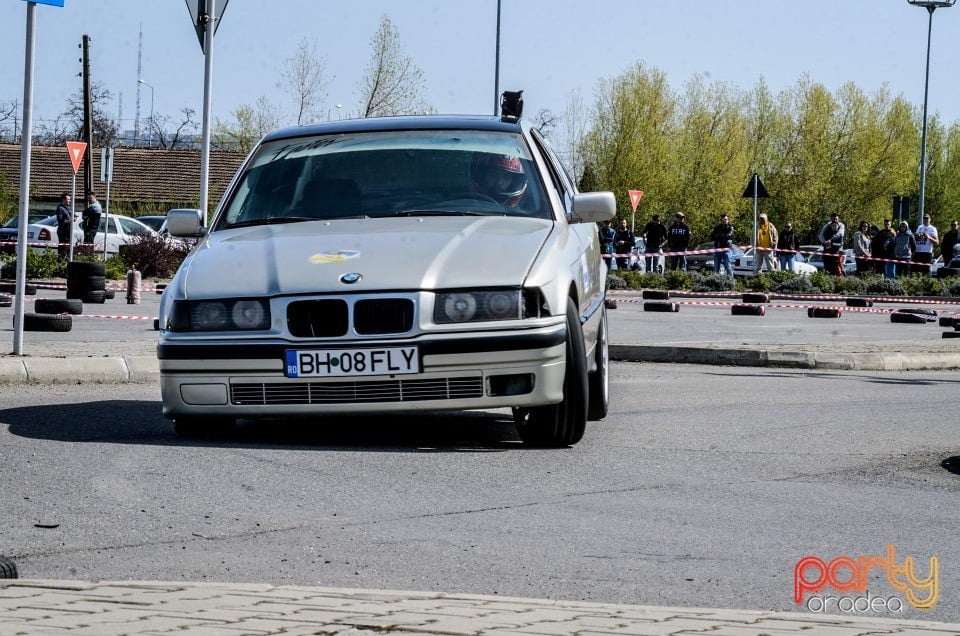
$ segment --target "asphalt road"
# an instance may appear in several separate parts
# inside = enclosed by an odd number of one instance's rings
[[[464,592],[663,605],[793,610],[793,568],[803,556],[833,557],[883,555],[888,544],[895,546],[897,564],[912,555],[919,576],[926,576],[932,555],[940,560],[939,601],[933,610],[881,616],[955,621],[960,614],[956,510],[960,509],[960,477],[940,465],[960,453],[956,372],[872,373],[742,369],[685,365],[614,364],[612,413],[571,450],[523,449],[503,413],[246,423],[231,438],[205,442],[180,441],[161,417],[158,388],[149,385],[22,387],[0,393],[0,552],[16,559],[22,576],[34,578],[133,579],[248,582]],[[898,594],[876,570],[868,579],[872,596]]]

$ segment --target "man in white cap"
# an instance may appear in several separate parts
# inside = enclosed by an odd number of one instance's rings
[[[755,275],[760,273],[765,264],[767,271],[773,271],[777,268],[775,255],[778,241],[778,234],[774,225],[769,222],[766,214],[760,214],[759,218],[759,222],[755,239],[756,252],[753,263]]]

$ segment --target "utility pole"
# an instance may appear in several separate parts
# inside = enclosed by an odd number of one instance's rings
[[[92,191],[92,155],[93,141],[90,81],[89,47],[90,39],[88,35],[82,35],[83,92],[84,114],[84,126],[83,139],[86,143],[86,159],[84,169],[84,201],[87,192]]]

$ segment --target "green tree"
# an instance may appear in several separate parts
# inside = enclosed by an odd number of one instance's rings
[[[425,82],[422,70],[415,64],[412,57],[406,55],[401,44],[399,32],[387,15],[382,15],[378,30],[371,39],[371,57],[359,85],[362,105],[360,111],[360,117],[371,117],[430,113],[434,110],[425,100]]]

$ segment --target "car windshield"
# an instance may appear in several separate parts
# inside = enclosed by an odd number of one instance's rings
[[[16,215],[3,224],[2,228],[7,229],[18,229],[19,215]],[[28,214],[28,224],[33,224],[45,218],[48,215],[42,214]]]
[[[529,151],[519,133],[468,130],[351,133],[282,140],[264,144],[253,157],[213,229],[218,230],[239,226],[329,219],[426,215],[492,215],[552,218],[545,193]]]

